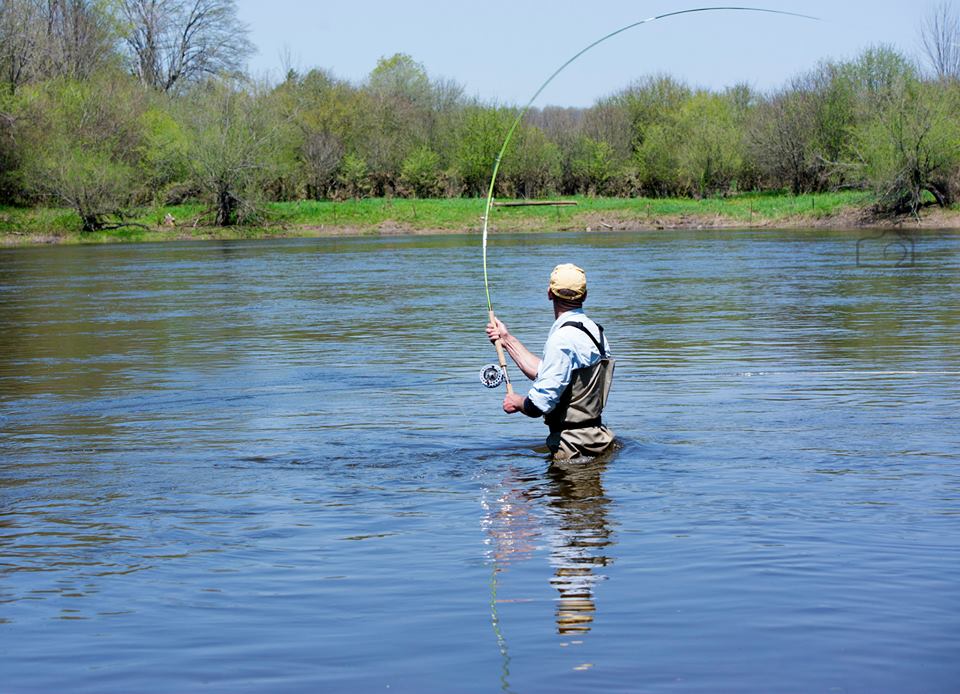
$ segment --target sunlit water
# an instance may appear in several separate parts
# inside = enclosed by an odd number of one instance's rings
[[[544,286],[553,264],[570,260],[588,269],[591,313],[605,327],[619,364],[607,418],[622,440],[623,450],[596,464],[552,471],[536,449],[546,433],[542,423],[500,412],[501,393],[480,386],[478,370],[496,357],[483,335],[486,310],[476,236],[44,248],[0,251],[0,691],[31,692],[958,692],[960,677],[960,239],[954,232],[869,240],[858,249],[856,233],[727,232],[498,236],[491,241],[492,295],[501,318],[537,350],[552,320]]]

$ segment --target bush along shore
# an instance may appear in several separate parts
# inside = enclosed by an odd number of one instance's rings
[[[478,198],[431,199],[373,198],[360,200],[269,203],[262,208],[260,224],[224,227],[210,224],[202,204],[157,207],[132,211],[123,226],[91,232],[82,230],[75,213],[67,208],[0,207],[0,244],[7,246],[69,243],[145,242],[190,239],[225,239],[479,232],[482,226],[483,200]],[[513,205],[519,201],[504,201],[492,211],[491,228],[496,232],[586,231],[590,232],[717,228],[852,228],[902,226],[908,228],[960,228],[960,207],[944,209],[930,203],[917,215],[877,216],[874,196],[860,191],[796,196],[791,194],[746,194],[698,200],[684,198],[668,199],[579,197],[562,198],[563,205]]]

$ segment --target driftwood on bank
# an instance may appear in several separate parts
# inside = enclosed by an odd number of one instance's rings
[[[519,207],[542,206],[578,206],[578,201],[556,201],[533,200],[529,201],[494,202],[493,207]]]

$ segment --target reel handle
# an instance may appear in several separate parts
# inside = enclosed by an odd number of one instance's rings
[[[513,394],[513,388],[509,378],[506,366],[506,359],[501,339],[497,339],[494,344],[497,354],[499,362],[499,365],[504,375],[506,386],[507,394]],[[490,323],[495,324],[496,320],[492,308],[489,312],[489,317]]]

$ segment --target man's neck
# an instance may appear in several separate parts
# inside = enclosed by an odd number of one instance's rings
[[[555,320],[559,319],[562,315],[571,311],[582,309],[582,305],[563,304],[560,302],[554,300],[554,308]]]

